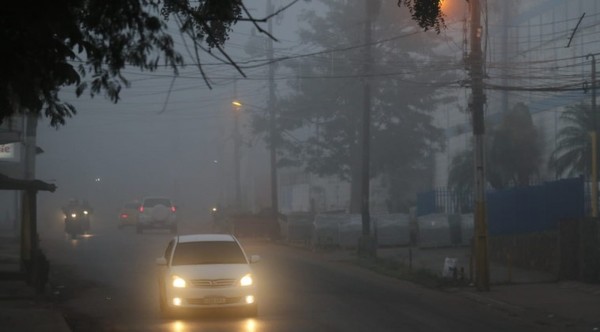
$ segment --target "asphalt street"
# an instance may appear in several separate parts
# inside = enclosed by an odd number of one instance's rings
[[[317,253],[258,240],[242,239],[248,254],[259,254],[262,260],[253,266],[258,280],[259,313],[257,318],[245,318],[235,312],[185,313],[173,319],[162,319],[159,313],[155,258],[161,256],[171,235],[166,230],[136,234],[134,229],[117,230],[115,219],[97,217],[93,222],[93,231],[90,236],[71,241],[62,231],[59,220],[50,222],[41,232],[42,245],[52,264],[51,287],[73,331],[264,331],[485,331],[549,331],[549,326],[541,326],[479,305],[475,302],[440,291],[383,276],[347,263],[327,260]],[[180,226],[180,233],[202,232],[202,225],[184,222]]]

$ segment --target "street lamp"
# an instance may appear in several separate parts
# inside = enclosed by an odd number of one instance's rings
[[[240,110],[243,105],[240,101],[235,100],[231,102],[234,107],[234,167],[235,195],[235,207],[240,213],[241,205],[241,189],[240,178],[241,160],[240,153],[241,139],[241,135],[239,129],[239,118]]]

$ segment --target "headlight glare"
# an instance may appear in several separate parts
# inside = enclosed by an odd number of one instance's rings
[[[240,282],[241,286],[249,286],[253,284],[253,280],[251,274],[248,274],[241,278]]]
[[[185,288],[186,286],[186,281],[178,276],[174,275],[173,277],[172,275],[172,283],[173,287],[180,288]]]

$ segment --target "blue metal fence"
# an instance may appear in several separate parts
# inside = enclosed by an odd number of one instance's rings
[[[573,178],[549,182],[535,186],[514,188],[487,193],[487,218],[490,235],[501,235],[536,232],[557,229],[559,221],[565,219],[576,219],[584,217],[585,210],[584,187],[583,178]]]
[[[533,186],[513,188],[496,191],[489,191],[486,195],[487,217],[490,235],[501,235],[536,232],[557,229],[558,222],[563,219],[575,219],[584,217],[586,203],[584,179],[580,177],[548,182]],[[417,199],[417,215],[421,216],[434,213],[464,213],[472,211],[472,196],[458,195],[454,192],[443,189],[436,189],[431,191],[418,194]]]
[[[473,199],[471,193],[463,193],[450,190],[443,188],[437,188],[430,191],[419,193],[417,195],[417,216],[421,216],[436,213],[456,214],[473,212]]]

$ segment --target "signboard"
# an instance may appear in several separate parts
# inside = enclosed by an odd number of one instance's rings
[[[12,162],[19,162],[20,160],[20,144],[18,143],[10,143],[8,144],[0,144],[0,163],[1,161]]]

